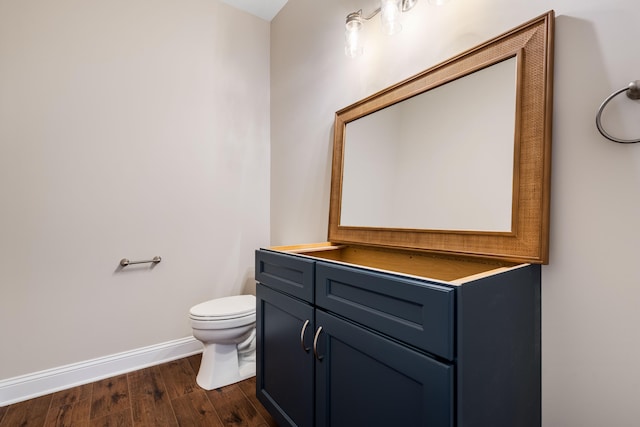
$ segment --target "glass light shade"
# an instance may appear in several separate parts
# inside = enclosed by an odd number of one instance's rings
[[[428,0],[429,4],[437,6],[441,6],[442,5],[449,2],[449,0]]]
[[[385,34],[392,35],[401,31],[402,27],[400,23],[402,0],[381,0],[381,16],[382,30]]]
[[[349,57],[354,58],[363,54],[363,47],[360,35],[360,31],[362,27],[362,20],[359,14],[353,13],[348,15],[345,27],[345,54]]]
[[[413,7],[417,2],[417,0],[402,0],[401,4],[402,6],[402,11],[405,12],[413,8]]]

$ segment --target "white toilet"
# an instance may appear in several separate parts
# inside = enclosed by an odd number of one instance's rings
[[[196,380],[197,384],[204,389],[209,390],[228,385],[256,375],[255,352],[256,300],[254,295],[239,295],[211,300],[194,306],[190,310],[190,320],[193,330],[193,336],[204,344],[204,349],[200,367]]]

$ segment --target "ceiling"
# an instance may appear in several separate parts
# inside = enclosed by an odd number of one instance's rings
[[[222,2],[249,13],[268,21],[272,20],[286,3],[289,0],[221,0]]]

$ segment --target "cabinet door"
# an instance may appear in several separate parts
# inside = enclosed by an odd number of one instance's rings
[[[312,426],[314,413],[314,361],[311,349],[314,327],[314,311],[312,306],[274,290],[258,282],[256,290],[257,302],[257,397],[274,417],[280,426]]]
[[[346,427],[363,426],[409,426],[448,427],[453,425],[453,367],[373,332],[320,310],[316,310],[316,326],[322,328],[317,341],[316,382],[316,426]]]

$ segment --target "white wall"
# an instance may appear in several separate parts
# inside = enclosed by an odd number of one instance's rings
[[[601,138],[593,121],[598,106],[611,92],[640,77],[640,59],[635,48],[640,37],[636,0],[539,0],[452,0],[447,6],[436,9],[423,0],[405,16],[404,31],[391,39],[381,36],[376,22],[365,23],[368,53],[354,61],[343,56],[344,19],[348,13],[363,8],[366,13],[376,7],[372,0],[290,0],[271,25],[271,244],[292,244],[326,240],[328,214],[332,123],[335,111],[554,8],[556,12],[556,36],[550,265],[543,267],[542,336],[543,372],[543,424],[549,427],[636,426],[640,417],[640,343],[638,332],[640,321],[640,271],[638,264],[640,233],[640,145],[619,145]],[[606,122],[621,137],[640,138],[640,103],[622,99],[612,104]]]
[[[253,249],[269,243],[269,23],[214,0],[143,0],[133,1],[35,0],[0,0],[0,379],[2,379],[189,336],[188,307],[209,298],[253,291]],[[164,260],[155,267],[117,269],[120,258],[149,259],[157,254]]]

